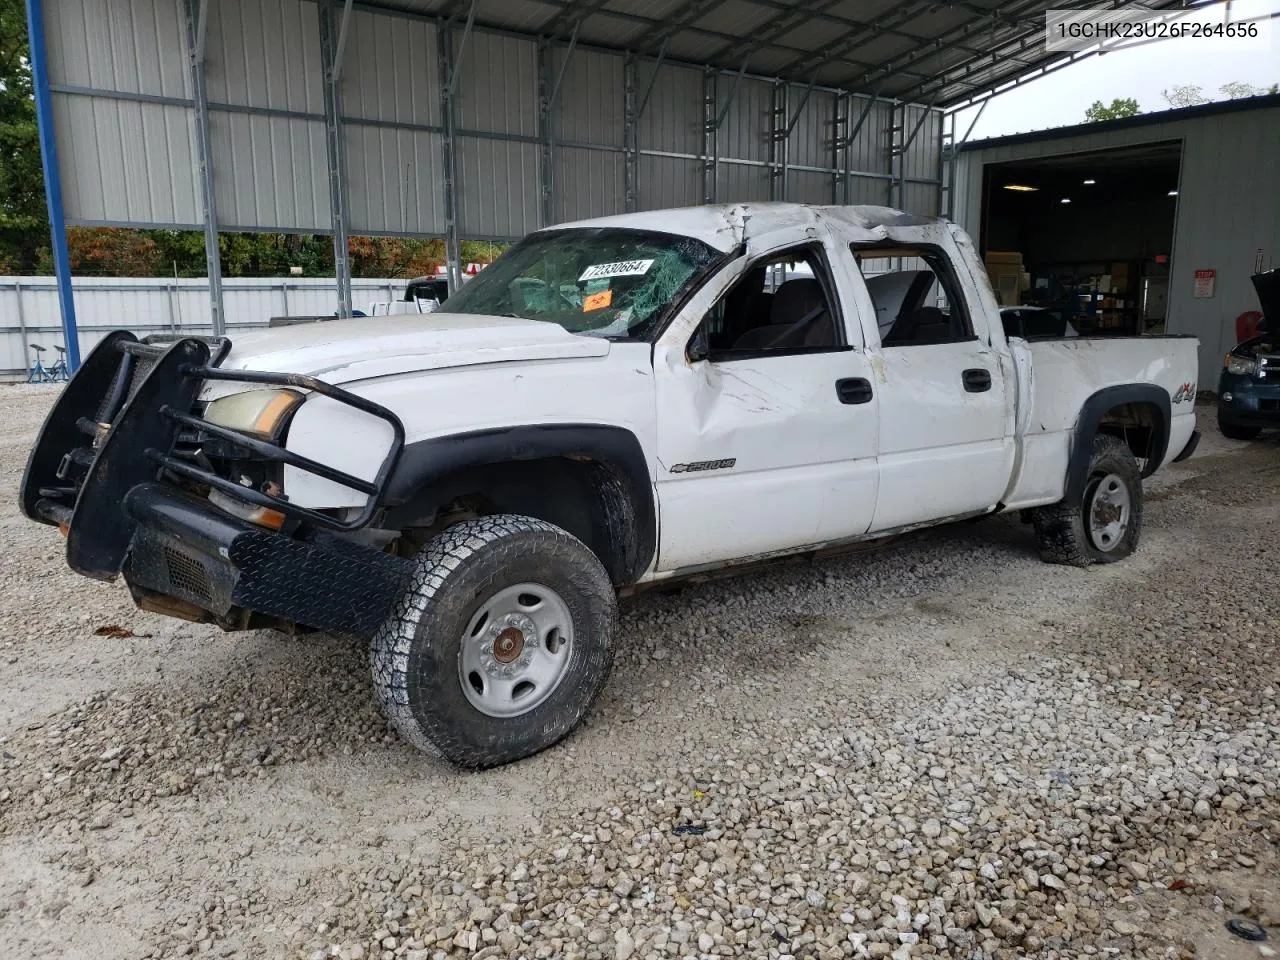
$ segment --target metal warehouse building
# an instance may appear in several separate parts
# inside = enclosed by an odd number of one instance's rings
[[[1096,298],[1098,314],[1136,312],[1134,328],[1115,325],[1127,332],[1150,330],[1196,335],[1201,341],[1200,385],[1214,390],[1224,354],[1239,340],[1236,318],[1259,307],[1250,276],[1280,264],[1280,96],[1266,96],[970,143],[958,154],[954,218],[973,235],[990,260],[991,251],[1018,250],[1032,282],[1022,296],[1036,297],[1036,280],[1046,280],[1055,271],[1109,277],[1113,296]],[[1118,265],[1125,265],[1126,280],[1118,281]]]
[[[1277,106],[1273,100],[1244,111],[1214,108],[985,143],[960,153],[955,110],[1090,54],[1045,52],[1044,11],[1098,4],[1038,0],[815,0],[157,0],[26,0],[64,331],[76,329],[65,225],[191,229],[206,233],[210,327],[227,327],[216,241],[220,230],[332,234],[339,315],[353,309],[346,238],[353,235],[443,237],[456,284],[461,239],[509,240],[551,223],[629,211],[720,201],[779,200],[887,204],[920,214],[955,214],[987,251],[1006,252],[1017,231],[987,229],[991,170],[1049,162],[1053,155],[1157,145],[1158,156],[1128,158],[1131,172],[1149,160],[1175,167],[1177,233],[1164,250],[1073,250],[1070,258],[1107,260],[1112,299],[1129,304],[1116,286],[1121,259],[1145,284],[1148,253],[1168,270],[1167,330],[1201,334],[1208,365],[1228,335],[1230,311],[1248,309],[1247,277],[1258,249],[1269,262],[1276,245]],[[1192,300],[1186,289],[1196,269],[1218,270],[1214,297]],[[1174,8],[1178,0],[1154,0],[1149,9]]]

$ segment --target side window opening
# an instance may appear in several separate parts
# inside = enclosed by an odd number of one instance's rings
[[[802,247],[774,254],[753,264],[707,313],[693,339],[705,346],[712,360],[767,354],[842,349],[844,341],[839,329],[840,317],[823,257],[817,247]]]
[[[950,266],[940,250],[921,247],[871,247],[852,245],[852,251],[876,310],[876,321],[883,348],[961,342],[974,339],[974,330]]]

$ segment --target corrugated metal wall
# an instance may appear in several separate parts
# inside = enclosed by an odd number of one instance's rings
[[[1003,144],[962,152],[957,162],[955,220],[977,238],[982,224],[983,168],[988,164],[1094,151],[1160,141],[1181,140],[1182,159],[1170,272],[1168,331],[1200,337],[1200,389],[1216,389],[1223,355],[1235,344],[1235,318],[1242,312],[1259,309],[1250,278],[1260,254],[1264,270],[1280,263],[1280,108],[1271,107],[1181,119],[1073,136]],[[1216,269],[1216,291],[1211,299],[1193,296],[1195,269]]]
[[[669,62],[638,59],[632,68],[620,52],[562,44],[540,47],[538,39],[476,28],[467,37],[458,22],[449,27],[457,78],[454,102],[454,165],[446,170],[439,24],[430,18],[357,8],[349,22],[339,95],[348,233],[442,235],[448,228],[445,183],[456,169],[456,223],[461,237],[513,238],[551,221],[619,213],[629,206],[645,209],[702,202],[780,199],[885,203],[892,196],[916,212],[937,213],[941,112],[933,111],[903,156],[894,153],[925,108],[876,103],[864,114],[865,98]],[[186,0],[44,0],[69,223],[199,226],[202,214],[192,82],[187,63]],[[314,0],[220,0],[210,5],[204,58],[217,221],[221,230],[329,231],[334,223],[326,141],[320,5]],[[634,168],[628,167],[627,100],[644,108],[634,123]],[[538,105],[559,79],[556,99],[545,122]],[[669,50],[667,55],[696,60],[697,51]]]

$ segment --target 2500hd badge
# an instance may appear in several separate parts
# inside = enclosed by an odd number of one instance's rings
[[[685,464],[674,464],[669,471],[674,474],[683,473],[690,473],[723,469],[732,469],[736,463],[736,457],[727,459],[693,462]]]

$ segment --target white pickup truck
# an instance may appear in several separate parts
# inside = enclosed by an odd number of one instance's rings
[[[141,343],[124,331],[107,337],[64,391],[31,454],[21,494],[27,516],[63,528],[71,567],[100,580],[123,575],[139,607],[231,628],[310,628],[371,638],[374,684],[389,718],[408,740],[464,766],[483,767],[525,757],[568,734],[604,687],[614,652],[616,593],[689,574],[887,536],[914,528],[1005,511],[1024,511],[1046,560],[1079,565],[1118,560],[1136,548],[1142,523],[1142,478],[1194,449],[1197,341],[1187,337],[1007,339],[980,260],[967,236],[952,224],[883,208],[752,204],[650,212],[555,227],[530,234],[433,314],[289,326],[229,342],[186,337]]]

